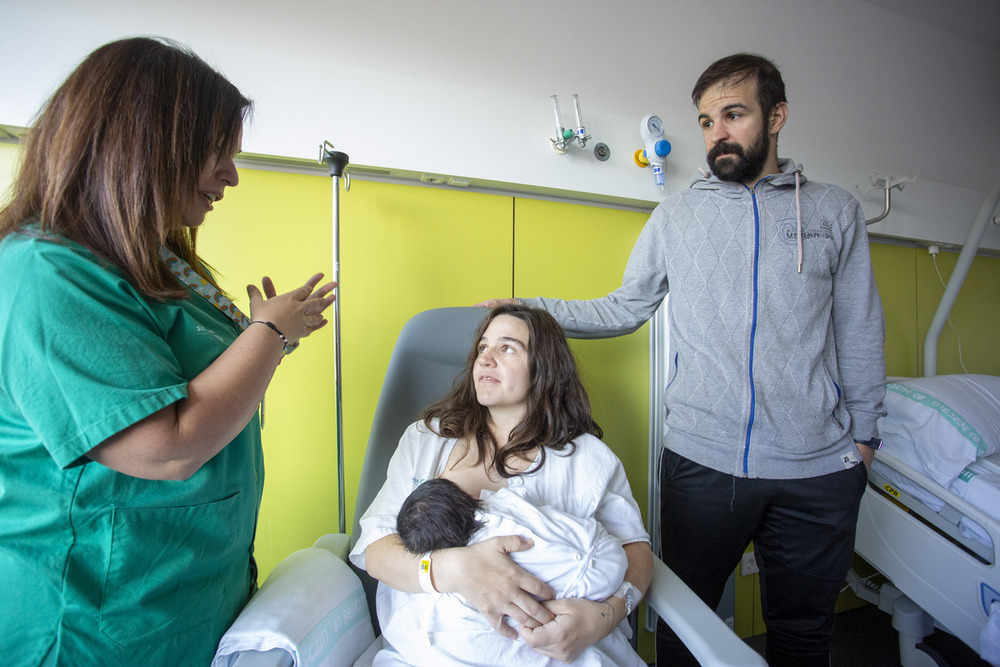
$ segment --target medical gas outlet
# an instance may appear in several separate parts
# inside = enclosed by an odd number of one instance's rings
[[[586,147],[588,141],[592,139],[591,135],[587,134],[586,129],[583,123],[578,94],[572,94],[576,120],[576,129],[563,127],[557,95],[551,95],[555,119],[556,135],[550,139],[553,149],[560,154],[565,154],[571,145],[576,143],[582,148]],[[594,156],[601,161],[607,161],[610,156],[610,150],[605,143],[597,143],[594,148]]]
[[[665,177],[664,173],[665,157],[671,152],[671,144],[664,138],[662,121],[657,115],[647,114],[640,123],[640,134],[645,148],[635,151],[634,158],[636,165],[642,168],[648,167],[652,168],[655,184],[665,193]]]

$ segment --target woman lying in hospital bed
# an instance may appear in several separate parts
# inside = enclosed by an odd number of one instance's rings
[[[620,665],[636,660],[635,653],[617,654],[625,639],[620,624],[651,580],[652,555],[639,512],[620,461],[600,439],[601,432],[591,417],[589,403],[561,329],[546,312],[510,305],[491,311],[479,328],[464,371],[449,396],[426,410],[421,421],[407,429],[389,465],[386,483],[361,520],[362,533],[350,559],[380,581],[376,608],[381,628],[391,628],[397,615],[413,597],[457,592],[480,613],[500,638],[529,645],[542,656],[569,663],[582,654],[587,664]],[[613,594],[598,602],[577,597],[555,599],[553,588],[517,565],[508,554],[532,549],[530,541],[512,534],[432,552],[422,587],[419,569],[422,558],[406,551],[397,533],[396,519],[405,498],[425,480],[439,477],[450,479],[472,497],[506,488],[523,489],[538,506],[549,506],[579,518],[593,517],[624,547],[629,567]],[[408,664],[391,645],[376,656],[375,665]],[[470,647],[447,662],[466,664],[477,661]],[[437,667],[446,662],[439,656],[430,661]],[[514,651],[506,664],[521,660]],[[516,632],[505,618],[518,625]]]
[[[535,506],[525,487],[502,488],[495,493],[483,491],[480,501],[472,498],[449,479],[431,479],[418,486],[403,503],[397,518],[398,534],[406,550],[418,556],[444,548],[460,547],[492,537],[516,534],[532,540],[533,548],[511,554],[511,558],[521,567],[548,583],[559,598],[574,597],[600,601],[613,595],[624,578],[628,563],[623,546],[593,517],[580,518],[550,506]],[[382,628],[384,638],[411,664],[419,660],[438,665],[460,660],[471,652],[481,664],[539,665],[551,662],[520,641],[512,641],[497,634],[481,615],[457,594],[407,596],[388,626]],[[616,656],[617,664],[641,667],[646,664],[631,650],[624,636],[615,632],[606,639],[605,653]],[[600,664],[600,655],[590,646],[576,661]]]

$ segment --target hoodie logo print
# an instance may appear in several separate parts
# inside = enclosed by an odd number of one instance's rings
[[[797,243],[797,220],[793,217],[782,220],[776,222],[777,233],[780,241],[788,245],[793,245]],[[830,231],[828,223],[822,222],[819,230],[811,230],[804,225],[802,232],[804,242],[813,239],[832,239],[832,235]]]

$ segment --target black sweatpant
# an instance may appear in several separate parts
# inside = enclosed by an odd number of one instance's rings
[[[713,610],[719,603],[726,581],[752,539],[760,572],[761,602],[767,633],[765,657],[771,667],[791,666],[829,666],[829,645],[834,623],[834,606],[851,563],[859,504],[868,478],[864,464],[816,478],[781,480],[739,478],[707,468],[665,449],[660,462],[660,517],[661,558]],[[698,664],[665,623],[659,620],[656,635],[657,665],[663,667]]]

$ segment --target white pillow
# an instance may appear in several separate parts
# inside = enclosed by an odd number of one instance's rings
[[[984,375],[943,375],[933,377],[909,379],[887,384],[885,404],[888,414],[879,421],[879,431],[883,438],[896,444],[900,440],[911,442],[930,477],[947,488],[967,465],[978,459],[1000,451],[1000,377]]]

